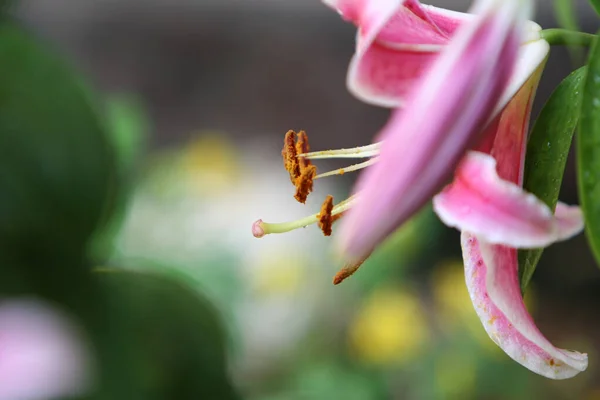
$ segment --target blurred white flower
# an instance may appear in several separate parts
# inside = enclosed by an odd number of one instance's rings
[[[273,235],[259,240],[253,237],[250,226],[258,216],[272,219],[297,218],[318,211],[323,200],[332,188],[320,180],[306,205],[298,204],[293,197],[295,189],[282,165],[279,149],[264,146],[258,141],[232,144],[219,134],[200,136],[187,146],[165,158],[153,167],[149,176],[137,189],[132,198],[127,216],[117,240],[113,264],[128,267],[146,268],[145,264],[162,264],[184,273],[197,281],[201,289],[220,308],[238,341],[240,352],[234,361],[241,369],[255,371],[285,357],[287,351],[294,350],[298,341],[327,310],[322,305],[324,296],[336,296],[330,281],[338,266],[327,254],[329,243],[316,226],[285,235]]]

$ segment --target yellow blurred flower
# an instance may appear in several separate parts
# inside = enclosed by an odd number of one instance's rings
[[[265,297],[276,295],[293,293],[303,288],[304,279],[308,271],[305,264],[308,260],[301,254],[291,254],[289,249],[281,250],[274,249],[269,252],[261,253],[260,258],[254,261],[256,264],[256,268],[251,276],[254,289],[256,294]]]
[[[234,144],[228,140],[223,134],[216,132],[200,132],[184,149],[182,160],[182,166],[191,187],[195,189],[204,196],[214,194],[219,194],[235,185],[240,175],[239,155]]]
[[[468,292],[466,286],[463,265],[461,261],[453,261],[441,264],[435,271],[432,277],[432,281],[433,295],[439,321],[443,330],[449,333],[455,334],[464,329],[468,330],[481,346],[492,354],[501,357],[503,356],[502,351],[494,344],[485,331],[474,309]],[[530,311],[533,297],[531,287],[527,291],[525,301]]]
[[[378,290],[362,305],[350,327],[349,336],[350,344],[357,357],[365,363],[381,365],[394,363],[403,364],[413,361],[421,355],[430,337],[429,328],[426,321],[422,305],[418,297],[408,292],[398,289],[388,288]]]

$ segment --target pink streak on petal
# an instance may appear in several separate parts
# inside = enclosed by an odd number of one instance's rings
[[[514,360],[534,372],[551,379],[565,379],[570,378],[585,370],[588,364],[587,355],[556,348],[539,331],[524,304],[519,287],[517,269],[518,264],[516,250],[504,246],[492,245],[479,240],[472,234],[463,231],[461,239],[467,286],[474,307],[485,329],[492,340],[508,355]]]
[[[525,192],[520,186],[502,179],[497,175],[495,159],[489,155],[471,151],[463,160],[457,171],[455,180],[433,199],[434,209],[443,222],[460,230],[471,232],[491,243],[498,243],[517,248],[527,248],[544,247],[559,239],[559,225],[548,206],[533,195]]]
[[[46,304],[31,300],[12,300],[0,303],[0,400],[39,400],[69,397],[83,394],[89,387],[89,355],[80,335],[67,318]]]
[[[463,21],[471,18],[472,16],[462,13],[455,13],[433,7],[426,7],[414,2],[407,1],[389,20],[376,37],[376,41],[394,48],[401,48],[405,45],[444,45],[448,43],[450,38]]]
[[[324,3],[338,11],[344,19],[350,21],[359,27],[362,36],[370,43],[391,17],[402,7],[406,0],[324,0]]]
[[[514,25],[513,17],[506,9],[501,12],[487,14],[465,26],[436,61],[411,94],[411,100],[405,109],[395,111],[378,138],[384,142],[378,162],[359,177],[355,192],[360,194],[357,204],[341,222],[339,234],[342,250],[350,258],[359,259],[368,253],[423,205],[447,180],[467,148],[472,145],[488,120],[509,79],[517,55],[520,28]]]
[[[522,187],[526,147],[527,145],[527,135],[533,101],[541,76],[545,62],[538,66],[538,68],[508,104],[501,114],[497,132],[495,138],[492,149],[491,154],[496,160],[497,164],[497,173],[500,178],[518,185]]]

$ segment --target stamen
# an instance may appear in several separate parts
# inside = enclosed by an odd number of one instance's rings
[[[294,196],[297,201],[304,204],[308,196],[313,189],[313,181],[316,175],[316,167],[313,165],[308,165],[307,167],[301,168],[302,172],[300,176],[296,181],[296,192]]]
[[[312,224],[319,223],[321,215],[321,211],[320,213],[305,217],[299,220],[281,223],[267,223],[261,220],[255,222],[252,227],[252,233],[256,238],[260,238],[267,234],[284,233],[289,232],[296,229],[305,227]],[[331,223],[335,222],[341,214],[351,208],[355,200],[355,196],[351,196],[351,197],[332,207],[330,214],[332,218]]]
[[[308,153],[310,150],[310,148],[307,135],[305,131],[300,131],[298,134],[298,138],[296,144],[296,155],[301,154]],[[310,159],[301,158],[298,159],[300,166],[300,170],[306,168],[311,165]]]
[[[305,203],[308,196],[313,189],[313,181],[316,174],[316,168],[309,159],[302,158],[298,158],[298,154],[307,152],[310,150],[306,133],[302,130],[297,134],[291,130],[286,133],[284,140],[284,146],[282,150],[282,156],[285,169],[289,172],[290,179],[296,188],[296,192],[294,196],[300,203]]]
[[[330,236],[332,233],[333,215],[332,217],[333,201],[333,197],[330,195],[328,195],[325,200],[318,215],[319,220],[318,223],[319,228],[320,228],[325,236]]]
[[[333,285],[337,285],[354,274],[366,260],[368,256],[355,263],[348,263],[334,276],[333,281]]]
[[[296,155],[300,158],[311,159],[344,158],[370,158],[379,155],[380,143],[374,143],[374,144],[352,148],[345,149],[329,150],[313,152],[303,152]]]
[[[360,163],[355,164],[347,167],[341,168],[324,173],[316,175],[313,179],[318,179],[330,176],[337,175],[342,175],[348,172],[356,171],[367,167],[377,162],[378,158],[374,157],[367,161]]]
[[[284,140],[284,146],[282,150],[282,156],[285,169],[289,172],[291,182],[295,185],[296,180],[300,175],[300,167],[297,155],[296,146],[296,134],[293,130],[289,130],[285,135]]]

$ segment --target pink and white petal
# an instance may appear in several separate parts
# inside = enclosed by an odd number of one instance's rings
[[[371,38],[395,46],[406,44],[445,44],[463,20],[468,19],[471,15],[420,4],[419,0],[322,0],[326,5],[338,11],[342,18],[355,24],[360,30],[359,42]],[[387,12],[393,8],[393,13]],[[370,35],[375,30],[375,36]]]
[[[372,31],[364,30],[360,24],[357,40],[357,50],[350,64],[347,77],[347,87],[356,97],[368,103],[386,107],[397,107],[401,105],[408,92],[435,58],[457,28],[466,19],[473,16],[461,13],[457,13],[429,6],[424,6],[415,1],[406,1],[374,35]]]
[[[373,38],[372,32],[359,30],[357,41],[357,51],[350,64],[347,77],[347,86],[350,92],[364,102],[383,107],[401,107],[409,90],[422,75],[425,70],[447,43],[455,32],[464,22],[472,19],[474,15],[447,10],[407,0]],[[541,27],[532,21],[527,21],[516,73],[497,108],[498,113],[526,81],[548,52],[549,48],[547,43],[529,43],[539,41]]]
[[[547,205],[533,195],[524,191],[520,186],[500,178],[496,170],[496,161],[492,156],[477,152],[469,152],[457,169],[455,180],[433,199],[434,210],[443,222],[462,231],[471,232],[493,244],[502,244],[516,248],[529,248],[544,247],[554,242],[568,238],[581,231],[583,222],[576,208],[559,207],[556,218]]]
[[[427,52],[416,50],[401,50],[393,49],[375,42],[363,53],[357,53],[351,61],[347,77],[347,89],[360,100],[373,105],[392,108],[404,106],[404,100],[417,81],[421,78],[425,71],[438,56],[438,52]]]
[[[581,208],[577,206],[570,206],[560,202],[558,202],[555,211],[555,217],[559,226],[558,232],[559,240],[566,240],[582,232],[584,228],[584,217]]]
[[[378,162],[365,171],[359,178],[354,193],[359,193],[356,205],[341,222],[338,238],[341,252],[347,254],[350,259],[361,259],[430,199],[448,179],[468,148],[478,139],[496,104],[511,76],[518,49],[520,26],[515,25],[515,15],[518,11],[519,0],[499,1],[500,11],[483,15],[469,24],[465,24],[411,92],[411,100],[404,109],[395,111],[377,139],[383,141]]]
[[[463,22],[472,19],[473,15],[446,10],[430,6],[422,5],[418,2],[407,0],[380,31],[375,40],[383,45],[400,50],[407,48],[413,48],[417,45],[422,45],[429,49],[440,50],[443,45],[447,44],[451,37]]]
[[[356,25],[360,31],[358,45],[358,50],[362,47],[368,47],[391,18],[402,8],[406,0],[323,0],[325,4],[337,10],[344,19],[350,21]]]
[[[507,105],[521,89],[540,67],[544,65],[549,54],[550,48],[549,44],[543,40],[539,40],[539,33],[542,29],[536,24],[530,23],[534,30],[528,31],[532,41],[526,43],[520,46],[516,65],[509,84],[498,103],[494,114],[496,115],[504,109]]]
[[[535,373],[551,379],[568,379],[585,370],[588,364],[587,354],[555,348],[540,332],[526,308],[521,295],[518,279],[517,251],[508,247],[490,244],[467,232],[463,232],[461,238],[467,288],[476,311],[488,335],[502,350],[514,360]]]

